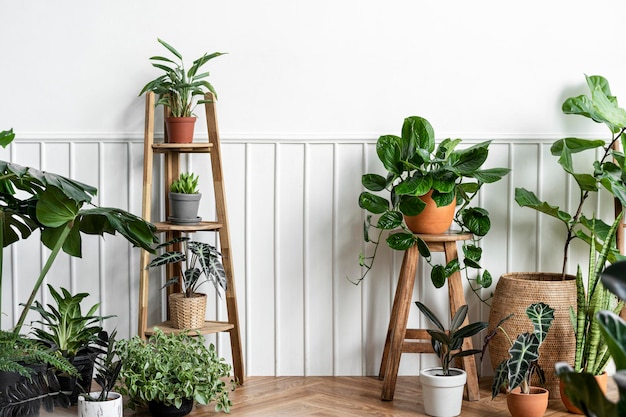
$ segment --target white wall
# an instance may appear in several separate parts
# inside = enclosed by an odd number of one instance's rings
[[[494,139],[489,164],[512,167],[513,175],[486,190],[481,200],[492,214],[494,229],[485,242],[485,263],[495,276],[509,270],[558,269],[559,230],[553,223],[511,203],[514,186],[524,186],[554,197],[555,202],[575,199],[549,152],[549,142],[564,135],[594,136],[605,131],[583,119],[560,114],[563,98],[584,92],[584,73],[606,75],[617,97],[626,97],[624,39],[619,18],[626,10],[622,1],[565,1],[512,3],[497,1],[464,2],[372,1],[186,1],[184,6],[193,13],[189,18],[172,17],[172,1],[42,1],[0,2],[0,78],[1,82],[0,129],[15,127],[19,142],[0,154],[3,158],[69,175],[100,187],[99,203],[140,212],[143,114],[143,99],[136,94],[155,74],[147,57],[164,52],[155,38],[162,37],[191,59],[207,51],[229,51],[209,65],[219,97],[218,108],[225,158],[225,174],[248,375],[356,375],[377,373],[400,257],[385,250],[365,283],[357,288],[345,279],[357,275],[363,214],[356,204],[362,172],[379,171],[373,145],[379,134],[399,132],[403,117],[416,114],[432,121],[438,137],[457,136],[472,141]],[[58,260],[49,282],[92,293],[106,314],[117,314],[116,324],[127,335],[135,333],[138,254],[120,239],[88,240],[84,260]],[[3,327],[10,325],[46,253],[31,239],[11,249],[3,291]],[[425,281],[418,286],[416,295],[445,303],[445,295]],[[415,374],[419,365],[418,356],[403,358],[402,373]],[[486,317],[487,309],[470,297],[473,315]],[[598,201],[597,210],[608,215],[611,201]],[[224,316],[218,300],[210,315]],[[226,341],[218,339],[224,355],[229,355]],[[203,162],[191,158],[188,162],[198,167]]]

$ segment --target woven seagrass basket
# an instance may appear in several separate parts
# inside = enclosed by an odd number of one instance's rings
[[[207,298],[206,294],[194,293],[191,297],[187,298],[183,293],[173,293],[169,295],[169,304],[170,320],[174,328],[183,329],[198,329],[204,326]]]
[[[532,332],[533,328],[531,323],[526,314],[526,308],[533,303],[543,302],[553,307],[555,317],[547,336],[540,349],[539,365],[545,373],[546,379],[545,387],[550,391],[550,398],[560,398],[558,379],[555,374],[554,366],[555,362],[562,361],[573,363],[575,351],[575,335],[569,317],[570,306],[576,307],[576,286],[575,277],[567,276],[565,280],[561,280],[561,274],[553,273],[509,273],[501,276],[494,292],[489,319],[489,329],[493,329],[501,319],[514,312],[514,316],[502,325],[512,339],[525,332]],[[488,345],[492,367],[495,368],[501,361],[509,357],[508,352],[510,345],[503,333],[499,332]],[[535,376],[530,383],[539,386],[539,379]]]

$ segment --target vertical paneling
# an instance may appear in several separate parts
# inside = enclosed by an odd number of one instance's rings
[[[362,189],[360,178],[364,172],[384,173],[371,140],[230,140],[222,143],[224,171],[239,310],[248,375],[377,375],[402,254],[389,249],[383,241],[372,269],[360,285],[352,284],[363,272],[358,264],[359,253],[371,254],[372,246],[363,244],[362,225],[365,215],[356,202]],[[494,275],[494,285],[481,293],[486,297],[494,290],[498,276],[507,271],[559,270],[564,225],[516,204],[513,199],[515,187],[524,187],[555,204],[571,209],[578,203],[577,187],[568,180],[549,149],[551,141],[523,139],[492,142],[487,167],[511,167],[514,171],[501,182],[485,186],[478,202],[490,212],[492,230],[481,243],[484,251],[482,265]],[[121,208],[141,213],[142,140],[51,140],[19,142],[0,152],[1,158],[67,175],[99,188],[98,204]],[[102,302],[101,313],[117,315],[106,323],[107,328],[117,327],[124,338],[136,333],[138,277],[138,251],[120,237],[106,236],[104,240],[93,236],[84,237],[82,259],[70,259],[62,254],[55,264],[47,282],[91,294],[86,303]],[[5,250],[2,327],[9,327],[16,321],[20,303],[25,301],[49,251],[41,246],[38,234]],[[414,298],[424,300],[443,317],[447,311],[447,289],[434,289],[429,278],[430,267],[421,260]],[[202,215],[208,217],[215,215],[206,155],[184,156],[184,166],[201,175]],[[421,367],[436,363],[432,355],[403,355],[399,373],[414,376]],[[157,321],[163,314],[160,274],[151,277],[151,321]],[[607,197],[590,197],[585,210],[610,219],[613,202]],[[223,300],[208,286],[205,290],[210,294],[207,318],[226,319]],[[486,319],[490,309],[466,289],[472,320]],[[573,245],[568,270],[586,262],[585,245]],[[217,342],[220,354],[230,360],[228,335],[211,336],[208,341]],[[408,324],[413,327],[426,325],[413,306]],[[217,244],[214,234],[199,234],[193,238]],[[162,199],[154,197],[155,221],[162,211]],[[582,172],[589,164],[589,156],[574,161]],[[162,186],[156,175],[154,187],[159,191]],[[46,300],[47,291],[42,291],[38,299]],[[482,373],[492,372],[483,363]],[[436,262],[444,255],[434,254]]]

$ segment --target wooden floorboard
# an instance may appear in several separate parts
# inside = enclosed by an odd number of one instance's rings
[[[418,377],[398,377],[394,401],[380,401],[382,382],[374,377],[248,377],[244,386],[239,387],[229,395],[233,403],[230,416],[237,417],[334,417],[391,416],[396,417],[413,416],[425,416],[422,401],[422,396]],[[495,400],[491,400],[489,390],[489,381],[483,381],[481,385],[481,400],[476,402],[464,401],[461,415],[465,417],[502,417],[509,416],[504,395],[498,396]],[[565,409],[559,400],[551,400],[545,417],[559,417],[572,416]],[[190,417],[205,417],[223,415],[214,411],[213,406],[196,406]],[[41,416],[76,416],[76,408],[56,409],[53,414],[42,413]],[[146,411],[134,412],[126,409],[124,416],[144,417],[150,414]]]

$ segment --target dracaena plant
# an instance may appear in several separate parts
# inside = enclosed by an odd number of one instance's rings
[[[200,69],[212,59],[224,54],[220,52],[206,53],[194,61],[187,71],[182,56],[173,46],[158,38],[159,43],[165,47],[174,57],[174,59],[162,56],[154,56],[150,58],[153,67],[162,70],[164,74],[149,82],[144,86],[139,95],[151,91],[158,95],[157,105],[162,105],[170,109],[172,117],[191,117],[197,104],[205,103],[206,100],[196,100],[196,96],[203,96],[208,90],[218,97],[213,87],[206,79],[210,74],[207,72],[199,73]]]
[[[564,390],[571,402],[588,416],[616,417],[625,415],[626,411],[626,337],[626,322],[615,312],[608,310],[600,310],[595,316],[600,326],[600,330],[603,338],[614,362],[616,370],[613,379],[617,386],[619,397],[617,402],[610,400],[601,390],[593,374],[586,372],[576,372],[569,363],[559,362],[555,366],[558,375],[565,384]],[[607,267],[602,273],[600,278],[603,285],[620,299],[626,299],[626,261],[621,260]]]
[[[533,332],[526,332],[519,335],[513,341],[503,328],[495,329],[503,332],[511,344],[509,351],[509,358],[504,360],[496,367],[492,389],[492,398],[495,398],[503,386],[509,392],[519,386],[523,394],[529,394],[531,377],[536,372],[543,381],[543,373],[538,364],[539,348],[547,336],[548,331],[554,319],[554,309],[544,303],[536,303],[531,305],[526,309],[526,313],[533,326]]]
[[[609,83],[603,76],[586,76],[587,85],[590,91],[590,95],[581,95],[566,99],[562,106],[563,113],[583,116],[597,123],[602,123],[608,128],[609,134],[608,139],[586,139],[569,137],[557,140],[551,145],[551,154],[558,158],[558,162],[566,173],[571,176],[578,187],[578,202],[571,212],[542,200],[533,192],[523,188],[515,188],[515,200],[521,207],[529,207],[553,217],[565,226],[566,232],[563,253],[562,273],[565,277],[569,250],[572,240],[579,239],[590,244],[592,228],[596,236],[604,235],[610,226],[599,219],[591,220],[592,216],[584,215],[584,205],[590,195],[604,189],[620,201],[622,206],[626,206],[626,165],[623,151],[618,150],[618,145],[626,139],[626,111],[618,106],[617,98],[611,94]],[[599,155],[586,170],[574,165],[574,154],[588,152]],[[613,262],[621,257],[617,248],[613,245],[608,254],[609,261]],[[598,251],[602,250],[602,245],[595,247]]]
[[[180,245],[180,250],[175,249],[167,251],[156,257],[148,264],[147,268],[157,267],[169,264],[175,264],[178,275],[169,280],[164,286],[165,287],[176,284],[181,285],[181,291],[188,297],[192,297],[203,283],[207,281],[213,283],[219,295],[220,286],[223,290],[227,290],[227,284],[225,271],[221,259],[221,254],[215,247],[207,243],[192,241],[186,237],[179,237],[165,243],[158,245],[156,249],[164,248],[176,245]]]
[[[417,300],[416,304],[419,309],[438,329],[428,329],[427,331],[431,337],[431,343],[434,351],[440,359],[442,367],[442,376],[449,376],[450,367],[455,358],[477,354],[483,351],[475,349],[465,350],[460,350],[465,338],[476,335],[488,326],[488,322],[479,322],[471,323],[461,327],[467,316],[468,306],[464,305],[459,308],[452,319],[448,331],[443,325],[433,312],[422,303]]]
[[[464,270],[474,292],[483,287],[489,287],[492,281],[490,273],[486,270],[470,280],[467,268],[481,269],[480,262],[483,251],[478,244],[479,240],[487,234],[491,226],[488,210],[470,205],[484,184],[497,182],[511,170],[504,168],[482,168],[488,157],[489,140],[460,150],[461,139],[445,139],[436,146],[434,130],[426,118],[413,116],[404,119],[401,136],[383,135],[377,140],[376,149],[379,160],[387,171],[385,176],[375,173],[369,173],[362,176],[362,185],[366,190],[359,195],[359,206],[368,212],[364,225],[364,241],[372,244],[371,255],[361,254],[359,260],[364,272],[356,282],[361,282],[371,269],[384,232],[389,232],[385,242],[394,250],[405,250],[417,244],[420,254],[433,266],[431,276],[433,284],[438,288],[443,286],[447,277],[458,270]],[[431,254],[427,244],[407,227],[403,216],[413,216],[422,212],[426,204],[420,198],[432,190],[433,199],[439,207],[449,205],[456,199],[457,209],[453,220],[463,232],[471,232],[475,238],[463,244],[463,264],[456,259],[445,265],[431,263]]]
[[[119,233],[131,243],[153,253],[153,246],[158,240],[155,234],[155,226],[122,209],[93,206],[91,202],[98,189],[67,177],[0,160],[0,247],[5,248],[21,239],[26,239],[39,228],[41,241],[51,252],[33,286],[13,331],[19,334],[28,313],[47,274],[59,253],[63,251],[71,256],[81,257],[82,234],[101,235]],[[14,140],[15,134],[11,130],[0,132],[0,146],[6,147]],[[3,250],[0,250],[0,301],[2,288],[2,259]]]

